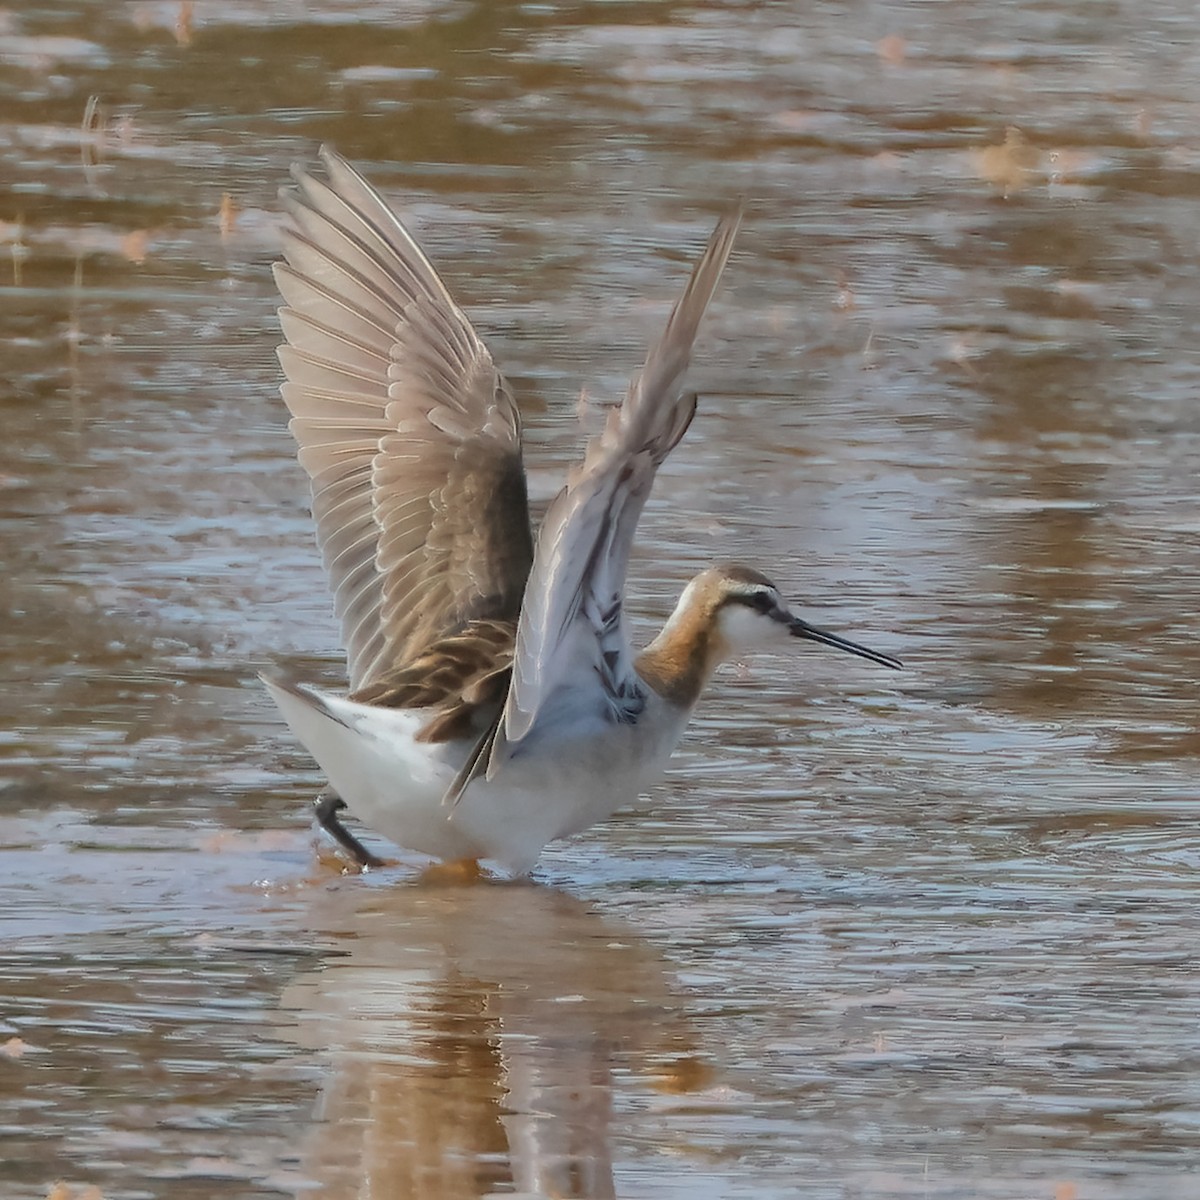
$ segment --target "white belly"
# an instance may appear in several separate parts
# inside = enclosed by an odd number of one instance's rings
[[[660,777],[686,723],[686,717],[654,697],[636,725],[603,724],[565,738],[561,733],[523,746],[490,780],[476,779],[453,808],[442,800],[472,746],[464,741],[430,746],[413,739],[428,714],[367,706],[313,691],[313,700],[266,683],[294,733],[315,758],[354,817],[402,847],[444,859],[487,858],[520,875],[530,869],[548,841],[585,829],[634,799]]]

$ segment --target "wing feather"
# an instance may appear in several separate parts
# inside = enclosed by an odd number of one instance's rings
[[[294,271],[285,262],[275,264],[274,273],[276,283],[287,308],[306,317],[313,318],[336,312],[338,325],[345,333],[373,346],[382,356],[387,357],[394,340],[394,325],[384,323],[383,315],[361,307],[342,294],[333,293],[326,287]]]
[[[521,451],[520,417],[513,396],[483,344],[410,234],[379,193],[344,160],[326,148],[321,151],[327,182],[297,169],[295,190],[283,197],[290,220],[276,277],[285,305],[279,313],[286,342],[278,352],[287,380],[282,389],[301,463],[310,476],[317,533],[346,647],[352,693],[371,689],[474,621],[489,620],[489,647],[506,621],[515,623],[533,555]]]
[[[657,343],[653,347],[621,406],[611,413],[603,433],[589,444],[584,460],[550,506],[538,536],[534,562],[519,622],[511,686],[486,767],[489,778],[542,721],[552,721],[565,711],[564,699],[574,693],[578,698],[583,678],[597,680],[591,702],[596,713],[618,721],[636,719],[641,693],[632,658],[623,611],[623,597],[631,542],[658,467],[684,434],[695,412],[696,396],[683,394],[681,387],[701,318],[710,303],[732,248],[740,223],[740,212],[720,219]],[[482,765],[477,765],[455,784],[459,794]]]

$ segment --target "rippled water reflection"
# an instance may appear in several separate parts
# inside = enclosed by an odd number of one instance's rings
[[[1153,1200],[1196,1192],[1200,1109],[1195,678],[1198,229],[1200,79],[1190,3],[723,4],[293,3],[59,3],[0,9],[0,417],[0,1192],[14,1200],[44,1200],[56,1179],[115,1198],[486,1195]],[[548,497],[578,446],[577,397],[616,397],[716,213],[745,196],[747,225],[694,368],[702,415],[660,479],[635,562],[634,593],[648,623],[661,619],[688,574],[713,557],[759,562],[817,619],[907,660],[904,677],[817,652],[723,676],[655,803],[548,853],[536,888],[422,889],[407,870],[343,880],[315,861],[306,827],[317,776],[253,682],[257,665],[281,655],[337,679],[336,636],[275,388],[276,189],[323,138],[372,170],[408,213],[523,397],[535,493]]]

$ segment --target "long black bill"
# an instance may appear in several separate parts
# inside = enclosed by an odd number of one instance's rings
[[[789,622],[789,629],[793,636],[811,640],[870,660],[894,669],[900,669],[903,664],[896,658],[874,651],[841,636],[819,629],[798,618],[793,617]]]

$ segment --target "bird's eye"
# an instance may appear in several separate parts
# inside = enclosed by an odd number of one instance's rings
[[[759,612],[765,614],[771,612],[775,606],[774,600],[770,594],[764,591],[753,593],[750,599],[751,606]]]

